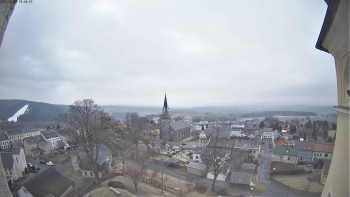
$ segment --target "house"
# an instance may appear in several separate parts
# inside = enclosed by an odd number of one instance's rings
[[[276,145],[274,150],[273,152],[272,161],[276,161],[295,164],[297,163],[297,158],[299,150],[299,149],[300,148],[291,146],[283,145]]]
[[[24,139],[28,137],[40,135],[43,130],[43,129],[30,128],[27,128],[23,129],[16,129],[8,130],[7,133],[8,137],[10,141],[13,145],[23,145]]]
[[[0,133],[0,150],[6,149],[10,148],[10,141],[6,133]]]
[[[7,179],[12,180],[11,182],[17,180],[22,176],[17,173],[17,169],[16,169],[13,157],[11,152],[0,152],[1,159],[5,173]]]
[[[229,183],[243,185],[251,185],[252,179],[252,174],[248,172],[232,171],[230,176],[229,179]]]
[[[71,157],[73,169],[76,171],[80,170],[82,174],[83,177],[89,177],[93,178],[95,176],[93,171],[93,167],[91,163],[88,159],[87,156],[84,151],[78,149],[72,153]],[[111,172],[112,170],[112,153],[110,149],[109,149],[104,145],[100,145],[96,164],[97,170],[100,177]]]
[[[242,172],[254,173],[256,166],[256,164],[250,163],[243,163],[241,169]]]
[[[207,147],[223,149],[229,150],[233,149],[233,144],[234,142],[235,141],[231,140],[224,138],[210,138]]]
[[[45,141],[41,135],[36,135],[38,136],[33,136],[25,138],[23,142],[24,151],[26,156],[31,156],[29,157],[37,158],[41,155],[43,155],[51,153],[53,150],[52,143]]]
[[[18,191],[19,197],[63,197],[69,195],[73,191],[75,187],[75,183],[71,180],[65,177],[61,174],[53,167],[49,167],[27,181],[22,185]]]
[[[315,144],[313,154],[312,161],[316,162],[321,160],[330,159],[332,158],[333,154],[334,144]]]
[[[312,162],[313,153],[315,144],[314,142],[301,141],[297,141],[295,146],[299,148],[299,150],[297,160],[301,162]]]
[[[24,150],[21,146],[13,146],[11,150],[12,156],[13,156],[15,169],[17,172],[18,177],[21,178],[23,177],[23,173],[25,173],[25,170],[27,166],[27,162],[25,157]]]
[[[200,176],[204,176],[206,174],[206,170],[207,166],[204,164],[192,162],[191,162],[186,166],[187,172],[187,173],[196,175]]]
[[[245,150],[249,151],[250,153],[254,158],[254,159],[258,159],[259,155],[260,155],[261,147],[260,142],[259,140],[251,139],[245,139],[247,140],[239,139],[235,139],[234,142],[234,149]]]
[[[41,132],[41,135],[46,142],[50,142],[51,143],[54,150],[58,149],[62,145],[61,141],[62,143],[60,136],[57,132],[56,130],[50,129],[51,130],[46,130]]]
[[[226,174],[219,173],[216,180],[223,181],[225,181],[227,176],[226,175]],[[207,175],[206,179],[207,178],[208,179],[212,179],[210,180],[214,179],[214,174],[210,172],[208,172]]]
[[[199,135],[199,146],[202,147],[206,147],[208,141],[207,140],[207,136],[205,132],[203,130]]]
[[[329,172],[330,167],[332,160],[330,159],[325,159],[325,161],[322,171],[321,176],[320,183],[324,185],[326,182]]]
[[[273,131],[264,131],[262,134],[262,138],[268,138],[272,139],[273,137]]]

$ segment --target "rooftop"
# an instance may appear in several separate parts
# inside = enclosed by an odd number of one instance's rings
[[[175,130],[175,131],[183,129],[188,128],[191,126],[189,125],[183,120],[179,120],[179,121],[170,122],[170,124],[171,128]]]
[[[242,139],[235,139],[234,142],[234,148],[244,149],[245,150],[254,149],[258,149],[260,145],[260,141],[259,140],[251,139],[244,140]]]
[[[58,138],[59,136],[59,135],[56,130],[44,130],[46,131],[42,131],[41,133],[45,139],[49,139]]]
[[[300,148],[299,149],[299,151],[310,151],[312,152],[314,150],[315,142],[299,141],[296,142],[296,147]]]
[[[208,167],[204,164],[197,163],[193,162],[191,162],[186,166],[189,167],[196,169],[202,170],[206,170],[206,167]]]
[[[247,172],[233,171],[232,172],[230,178],[230,183],[239,184],[248,184],[248,186],[251,182],[252,174]]]
[[[0,133],[0,141],[9,140],[8,135],[4,133]]]
[[[11,152],[2,152],[0,153],[2,164],[3,164],[3,168],[6,169],[12,169],[13,167],[13,161],[14,163],[13,157]]]
[[[315,144],[314,148],[314,152],[322,152],[333,153],[334,145],[335,144]]]
[[[251,170],[255,170],[256,166],[256,164],[250,163],[243,163],[242,165],[242,169]]]
[[[49,167],[30,179],[22,185],[34,196],[39,197],[49,196],[47,195],[51,194],[54,196],[61,196],[71,185],[75,186],[75,183],[71,180],[67,178],[62,175],[53,167]]]
[[[15,135],[29,133],[38,131],[42,131],[44,129],[30,128],[25,128],[21,129],[15,129],[7,130],[8,135]]]
[[[278,145],[276,145],[273,153],[276,154],[280,155],[297,156],[299,151],[299,148],[294,146]]]

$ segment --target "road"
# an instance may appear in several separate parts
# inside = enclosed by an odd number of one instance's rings
[[[263,145],[262,143],[261,150],[260,163],[258,171],[257,180],[260,182],[270,182],[269,178],[270,178],[269,172],[271,164],[272,152],[270,152],[270,143],[272,142],[271,139],[262,139]],[[272,149],[272,144],[271,147]]]
[[[263,193],[260,193],[259,196],[264,196],[268,197],[273,196],[279,196],[298,197],[307,197],[308,195],[293,192],[275,183],[270,181],[270,176],[269,172],[271,164],[272,153],[273,151],[273,147],[271,144],[271,150],[272,152],[270,152],[270,145],[271,139],[262,139],[263,143],[261,149],[262,150],[259,169],[258,168],[258,173],[257,177],[259,182],[263,183],[268,189],[268,191]]]

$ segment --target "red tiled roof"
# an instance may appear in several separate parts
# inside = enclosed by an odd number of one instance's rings
[[[278,141],[277,140],[276,144],[282,145],[286,143],[285,139],[282,139]]]
[[[334,146],[333,144],[315,144],[314,148],[314,152],[326,152],[331,153],[333,152]]]

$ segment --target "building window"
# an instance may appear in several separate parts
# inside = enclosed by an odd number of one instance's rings
[[[328,157],[328,154],[325,154],[325,157]]]
[[[288,155],[288,160],[290,160],[290,157]]]
[[[93,174],[90,170],[90,176],[93,176]]]
[[[84,170],[84,175],[87,176],[87,172],[85,171]]]

